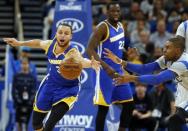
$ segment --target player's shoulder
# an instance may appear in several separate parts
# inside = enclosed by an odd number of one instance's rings
[[[170,69],[176,69],[174,70],[184,71],[188,69],[188,61],[178,61],[174,62],[171,66]]]
[[[104,30],[108,28],[108,23],[105,19],[104,21],[102,21],[97,25],[96,29],[100,30],[100,29],[104,31]]]

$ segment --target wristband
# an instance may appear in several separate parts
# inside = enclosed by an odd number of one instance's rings
[[[123,60],[121,58],[120,62],[116,63],[118,64],[122,64]]]

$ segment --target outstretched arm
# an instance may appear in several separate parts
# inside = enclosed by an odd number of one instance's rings
[[[33,48],[40,48],[46,50],[48,48],[49,44],[49,40],[44,41],[37,39],[35,39],[27,41],[19,41],[14,38],[3,38],[4,41],[8,44],[14,47],[21,46],[27,46]]]
[[[117,85],[118,85],[129,82],[140,82],[146,84],[153,85],[157,85],[166,81],[175,79],[177,75],[176,73],[170,70],[166,70],[159,73],[160,74],[152,75],[143,75],[139,76],[131,75],[125,75],[114,79],[114,83]]]
[[[134,64],[130,62],[125,61],[121,59],[111,52],[110,50],[106,49],[105,48],[105,52],[102,52],[105,54],[106,58],[107,58],[111,59],[114,63],[119,64],[121,64],[123,67],[124,68],[127,70],[131,72],[133,72],[137,74],[143,75],[144,74],[152,73],[157,70],[160,70],[160,67],[158,63],[156,62],[154,62],[146,64]],[[129,48],[128,50],[131,52],[136,52],[137,54],[136,48]]]
[[[154,62],[146,64],[135,64],[128,62],[127,62],[126,66],[124,68],[131,72],[133,72],[137,74],[142,75],[152,73],[157,70],[160,70],[160,67],[157,62]]]

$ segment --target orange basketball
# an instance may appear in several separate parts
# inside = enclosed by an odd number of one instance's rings
[[[64,59],[60,65],[59,71],[60,71],[61,76],[65,78],[65,79],[72,80],[77,79],[80,75],[82,71],[82,66],[81,62],[78,61],[73,58],[68,58],[70,59]]]

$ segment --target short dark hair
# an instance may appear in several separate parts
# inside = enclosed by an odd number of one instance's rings
[[[175,47],[180,48],[182,52],[185,51],[185,40],[179,37],[175,37],[168,40],[168,41],[172,43]]]
[[[72,26],[66,23],[63,23],[63,22],[59,24],[57,28],[59,28],[59,26],[66,26],[70,28],[71,30],[71,35],[73,31],[72,28]]]
[[[109,2],[106,7],[107,9],[108,11],[111,5],[115,5],[118,4],[120,6],[119,2],[111,1],[113,2]]]

